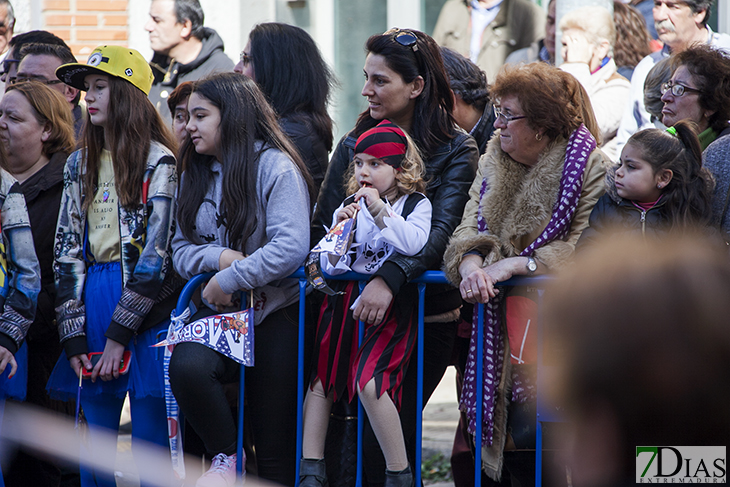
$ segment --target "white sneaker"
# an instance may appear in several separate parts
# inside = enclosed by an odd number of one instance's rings
[[[236,467],[237,461],[236,454],[230,456],[220,453],[213,458],[210,469],[196,481],[196,487],[230,487],[235,485],[236,479]]]

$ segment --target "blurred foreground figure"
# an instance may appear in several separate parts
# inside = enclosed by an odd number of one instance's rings
[[[547,353],[556,352],[559,373],[550,390],[554,399],[568,404],[571,438],[567,443],[568,463],[572,469],[573,485],[584,486],[635,484],[636,446],[725,446],[730,435],[730,417],[727,413],[730,402],[730,299],[730,264],[726,249],[714,247],[699,237],[685,236],[654,241],[629,238],[607,241],[581,256],[576,266],[562,275],[555,287],[548,293],[546,315],[548,329],[559,339],[547,343]],[[713,465],[707,464],[709,477],[715,472]],[[696,464],[689,474],[695,474]]]

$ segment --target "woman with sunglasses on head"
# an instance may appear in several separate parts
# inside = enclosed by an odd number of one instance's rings
[[[567,263],[583,230],[587,227],[590,212],[603,191],[606,157],[598,148],[600,134],[586,91],[572,75],[541,62],[514,67],[504,67],[490,88],[496,116],[495,133],[481,159],[461,223],[454,233],[444,255],[444,270],[449,281],[458,286],[463,299],[470,303],[485,303],[484,364],[490,364],[497,380],[476,384],[476,318],[473,322],[469,356],[466,363],[460,408],[467,415],[470,434],[482,434],[483,446],[482,469],[492,480],[505,479],[502,464],[519,486],[534,484],[534,467],[526,469],[524,465],[534,465],[535,460],[520,452],[503,455],[506,443],[522,450],[534,450],[535,440],[533,333],[529,334],[528,320],[535,322],[529,302],[534,294],[517,287],[514,294],[507,288],[496,288],[497,284],[514,276],[530,276],[556,270]],[[476,397],[480,386],[484,388],[483,423],[476,425]],[[512,323],[519,332],[513,334]]]
[[[365,82],[362,93],[370,105],[360,116],[354,129],[341,140],[334,151],[320,193],[312,223],[312,246],[320,240],[335,210],[345,198],[346,171],[354,156],[354,150],[358,137],[386,118],[401,127],[416,143],[422,154],[426,169],[426,195],[432,203],[432,218],[429,239],[420,253],[410,257],[395,253],[383,264],[366,285],[353,312],[353,317],[370,324],[381,322],[393,299],[407,282],[429,269],[439,269],[448,239],[460,220],[476,170],[478,151],[473,139],[457,128],[452,117],[453,97],[438,46],[432,38],[422,32],[395,29],[373,36],[366,41]],[[461,301],[458,291],[448,286],[431,285],[427,289],[425,338],[424,387],[424,405],[437,385],[450,361],[451,350],[455,339]],[[400,416],[410,464],[414,465],[416,402],[416,370],[410,367],[404,378]],[[369,485],[383,485],[386,465],[372,430],[368,427],[365,433],[365,470]],[[414,311],[418,303],[413,300]]]
[[[240,62],[234,67],[234,71],[249,76],[257,83],[278,115],[281,128],[291,140],[303,159],[314,181],[316,196],[323,181],[328,162],[328,155],[333,143],[332,121],[327,111],[331,88],[335,82],[333,74],[323,58],[315,42],[307,32],[298,27],[282,23],[271,22],[256,25],[250,33],[248,42],[241,54]]]

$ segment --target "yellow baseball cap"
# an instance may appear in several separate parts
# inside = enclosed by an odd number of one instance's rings
[[[65,83],[80,90],[85,91],[84,80],[88,74],[99,73],[114,76],[128,81],[148,96],[153,80],[153,74],[149,65],[139,52],[130,48],[114,45],[98,46],[90,55],[86,64],[78,63],[70,63],[59,66],[56,71],[56,76]]]

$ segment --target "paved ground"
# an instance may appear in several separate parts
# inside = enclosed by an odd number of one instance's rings
[[[443,379],[431,398],[424,412],[423,435],[423,452],[424,460],[439,452],[447,458],[450,456],[451,448],[458,419],[455,384],[455,371],[454,367],[449,367]],[[139,487],[139,482],[131,452],[131,435],[120,435],[118,443],[117,480],[117,487]],[[428,484],[432,487],[453,487],[453,482],[440,482]]]

